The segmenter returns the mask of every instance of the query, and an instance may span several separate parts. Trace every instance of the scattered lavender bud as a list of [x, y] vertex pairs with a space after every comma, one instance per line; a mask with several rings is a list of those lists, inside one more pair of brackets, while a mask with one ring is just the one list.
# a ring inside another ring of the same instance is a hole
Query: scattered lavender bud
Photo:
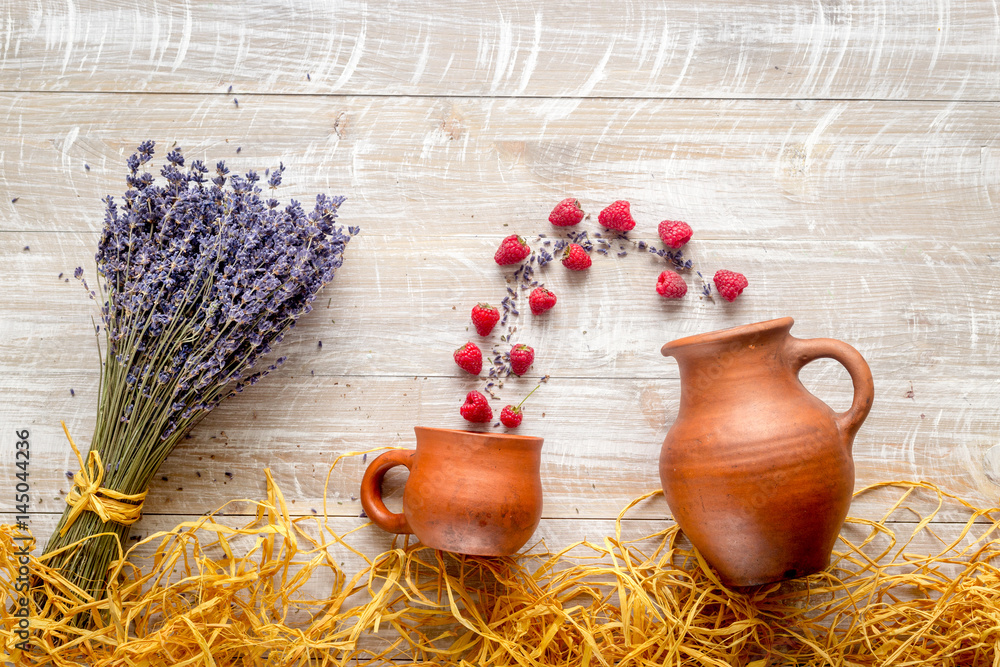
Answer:
[[231, 85], [228, 87], [227, 94], [231, 94], [233, 89], [233, 86]]
[[240, 153], [242, 149], [241, 147], [237, 147], [236, 152], [238, 154]]
[[23, 247], [23, 251], [30, 251], [30, 246], [27, 245]]
[[307, 72], [306, 75], [308, 81], [311, 81], [311, 78], [310, 73]]
[[90, 164], [85, 163], [84, 166], [85, 170], [89, 172], [91, 169], [89, 165]]
[[12, 204], [17, 202], [19, 199], [19, 197], [14, 197], [11, 201]]
[[323, 343], [322, 340], [318, 340], [317, 347], [321, 349], [323, 347]]
[[239, 106], [239, 104], [238, 99], [234, 97], [233, 100], [234, 105], [237, 107]]
[[75, 390], [72, 388], [70, 388], [70, 392], [71, 396], [75, 396]]

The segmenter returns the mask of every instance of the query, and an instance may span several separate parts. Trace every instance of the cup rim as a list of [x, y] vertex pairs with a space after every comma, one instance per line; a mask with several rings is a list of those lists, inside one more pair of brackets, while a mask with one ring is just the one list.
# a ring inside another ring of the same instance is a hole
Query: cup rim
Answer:
[[791, 327], [794, 323], [794, 319], [789, 316], [733, 327], [685, 337], [664, 344], [661, 349], [661, 353], [665, 356], [671, 356], [672, 352], [685, 347], [728, 340], [740, 336]]
[[431, 432], [455, 434], [460, 434], [464, 436], [480, 436], [487, 439], [495, 439], [525, 443], [536, 443], [541, 445], [544, 439], [542, 437], [521, 435], [508, 433], [498, 433], [460, 429], [455, 429], [438, 427], [420, 426], [414, 426], [415, 433], [424, 432]]

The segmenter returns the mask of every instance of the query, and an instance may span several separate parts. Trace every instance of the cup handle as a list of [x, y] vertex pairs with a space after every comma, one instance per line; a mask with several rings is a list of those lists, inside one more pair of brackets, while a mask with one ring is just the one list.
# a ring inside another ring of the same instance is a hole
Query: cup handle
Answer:
[[851, 346], [841, 341], [827, 338], [801, 339], [790, 337], [789, 341], [790, 345], [791, 362], [796, 373], [806, 364], [820, 358], [831, 358], [842, 364], [847, 370], [853, 382], [854, 394], [852, 405], [847, 411], [835, 414], [839, 429], [847, 436], [847, 442], [850, 443], [870, 411], [874, 396], [873, 378], [868, 364], [859, 352]]
[[361, 484], [360, 495], [362, 506], [366, 514], [374, 523], [387, 532], [402, 534], [413, 533], [404, 514], [389, 511], [383, 502], [381, 484], [386, 473], [389, 469], [401, 465], [411, 469], [414, 450], [406, 450], [400, 449], [387, 451], [374, 459], [367, 468]]

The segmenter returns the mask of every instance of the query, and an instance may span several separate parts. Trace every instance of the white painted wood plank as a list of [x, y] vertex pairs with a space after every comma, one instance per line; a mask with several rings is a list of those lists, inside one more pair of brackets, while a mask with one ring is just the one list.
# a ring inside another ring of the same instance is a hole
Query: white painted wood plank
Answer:
[[[462, 420], [458, 410], [465, 393], [477, 385], [461, 378], [354, 378], [278, 374], [218, 408], [169, 457], [152, 483], [147, 506], [154, 513], [203, 513], [231, 499], [263, 495], [263, 468], [271, 467], [297, 515], [320, 510], [328, 469], [340, 454], [386, 447], [414, 447], [413, 425], [481, 429]], [[658, 458], [661, 444], [678, 411], [678, 380], [581, 380], [553, 379], [533, 396], [519, 432], [544, 438], [542, 475], [546, 518], [613, 518], [634, 496], [659, 487]], [[967, 380], [927, 380], [915, 398], [881, 392], [854, 446], [858, 487], [893, 479], [928, 480], [986, 506], [997, 503], [998, 486], [984, 471], [984, 455], [994, 444], [1000, 418], [994, 393], [990, 406], [973, 392]], [[5, 378], [1, 393], [8, 398], [0, 407], [0, 469], [13, 471], [13, 432], [27, 427], [32, 433], [31, 477], [39, 511], [61, 512], [69, 485], [66, 474], [78, 467], [58, 423], [64, 419], [78, 443], [86, 447], [93, 429], [96, 400], [96, 374], [64, 372]], [[358, 491], [365, 463], [361, 456], [345, 460], [331, 477], [329, 492], [331, 515], [358, 516]], [[846, 380], [825, 381], [807, 377], [807, 385], [839, 410], [850, 403]], [[493, 402], [494, 414], [513, 396], [523, 396], [534, 384], [521, 379], [505, 387], [504, 399]], [[880, 499], [861, 499], [854, 510], [861, 516], [877, 518]], [[641, 507], [634, 516], [653, 518], [669, 514], [663, 503]], [[392, 472], [386, 491], [397, 498], [405, 472]], [[0, 497], [0, 511], [11, 511], [14, 498]]]
[[[878, 387], [903, 396], [912, 381], [916, 392], [922, 394], [921, 381], [960, 376], [976, 383], [972, 391], [996, 397], [995, 368], [1000, 361], [1000, 345], [993, 334], [1000, 329], [1000, 241], [943, 242], [919, 240], [883, 242], [799, 241], [694, 241], [688, 243], [687, 254], [709, 281], [717, 268], [744, 271], [751, 284], [737, 302], [699, 299], [701, 280], [694, 271], [685, 274], [690, 292], [680, 301], [667, 301], [655, 293], [655, 281], [667, 263], [635, 249], [626, 257], [595, 256], [594, 265], [582, 276], [554, 262], [535, 274], [559, 296], [556, 307], [542, 316], [531, 316], [526, 290], [517, 289], [520, 315], [507, 321], [518, 328], [513, 338], [536, 348], [535, 374], [599, 379], [676, 377], [675, 363], [660, 356], [660, 345], [684, 336], [787, 315], [798, 318], [792, 333], [800, 337], [837, 337], [859, 348], [873, 367]], [[290, 357], [287, 373], [362, 376], [465, 376], [452, 360], [452, 351], [470, 339], [488, 350], [508, 351], [499, 324], [489, 338], [480, 338], [471, 325], [470, 309], [481, 300], [498, 304], [507, 293], [505, 278], [514, 271], [496, 266], [491, 257], [499, 236], [458, 236], [405, 239], [364, 233], [352, 240], [342, 269], [316, 302], [316, 309], [291, 332], [283, 347]], [[8, 374], [96, 370], [96, 346], [90, 324], [98, 309], [71, 275], [80, 263], [94, 281], [95, 234], [0, 233], [0, 253], [7, 289], [0, 293], [0, 310], [6, 314], [0, 327], [0, 365]]]
[[238, 109], [226, 99], [191, 95], [0, 94], [0, 115], [12, 133], [0, 138], [0, 230], [97, 231], [102, 221], [100, 197], [124, 192], [125, 158], [142, 139], [155, 138], [163, 148], [179, 142], [191, 159], [228, 160], [231, 169], [266, 169], [283, 161], [289, 168], [279, 196], [309, 201], [319, 192], [348, 195], [343, 217], [375, 236], [499, 235], [508, 230], [533, 231], [547, 227], [546, 214], [561, 197], [575, 196], [594, 214], [615, 199], [628, 199], [648, 235], [663, 218], [685, 219], [697, 230], [697, 239], [828, 239], [851, 240], [994, 238], [1000, 227], [1000, 174], [988, 150], [1000, 140], [1000, 104], [750, 101], [641, 101], [624, 106], [618, 100], [530, 100], [399, 98], [244, 97]]
[[6, 90], [226, 93], [232, 85], [231, 97], [253, 92], [311, 94], [415, 94], [497, 96], [735, 97], [996, 100], [1000, 79], [1000, 16], [992, 2], [944, 3], [912, 0], [749, 3], [732, 1], [649, 3], [515, 1], [500, 3], [443, 0], [433, 3], [346, 2], [146, 3], [121, 0], [81, 3], [7, 1], [0, 9], [0, 86]]

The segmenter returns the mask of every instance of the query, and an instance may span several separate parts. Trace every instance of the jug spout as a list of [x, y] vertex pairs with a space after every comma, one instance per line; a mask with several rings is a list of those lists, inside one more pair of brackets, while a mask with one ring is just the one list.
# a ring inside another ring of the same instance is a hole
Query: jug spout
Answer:
[[677, 359], [681, 377], [681, 398], [682, 408], [693, 401], [729, 399], [728, 393], [740, 394], [749, 386], [776, 381], [780, 383], [791, 381], [793, 377], [780, 360], [783, 346], [793, 323], [791, 316], [778, 319], [682, 338], [665, 344], [661, 349], [661, 354]]
[[787, 336], [794, 322], [790, 316], [777, 319], [710, 332], [686, 337], [669, 342], [662, 346], [661, 353], [665, 356], [676, 358], [679, 362], [683, 359], [698, 356], [717, 355], [721, 352], [737, 353], [754, 351], [776, 343]]

